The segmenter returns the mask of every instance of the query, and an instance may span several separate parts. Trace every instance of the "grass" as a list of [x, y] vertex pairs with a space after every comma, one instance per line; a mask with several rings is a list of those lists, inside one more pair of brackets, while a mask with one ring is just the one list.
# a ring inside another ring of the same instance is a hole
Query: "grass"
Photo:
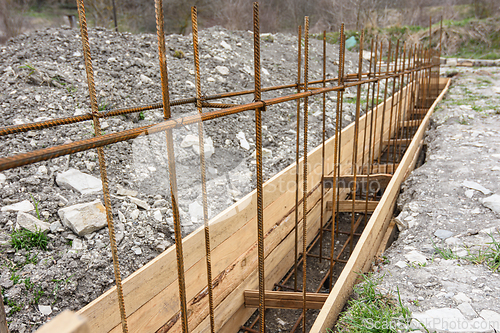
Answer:
[[40, 230], [36, 232], [32, 232], [26, 229], [22, 228], [22, 229], [15, 231], [11, 234], [11, 244], [14, 249], [19, 250], [21, 249], [30, 250], [34, 248], [38, 248], [42, 250], [47, 250], [48, 239], [45, 233]]
[[[472, 252], [469, 248], [465, 247], [468, 253], [466, 257], [460, 257], [454, 253], [451, 249], [447, 248], [443, 248], [438, 246], [433, 242], [432, 242], [435, 252], [445, 260], [456, 259], [460, 259], [468, 261], [474, 264], [485, 264], [488, 268], [494, 272], [500, 272], [500, 242], [495, 239], [492, 234], [488, 234], [492, 240], [485, 249], [480, 249], [476, 252]], [[500, 235], [500, 231], [498, 234]]]
[[[375, 278], [370, 275], [361, 275], [363, 282], [354, 287], [355, 297], [348, 302], [348, 310], [342, 313], [336, 326], [337, 332], [353, 332], [357, 333], [374, 332], [401, 332], [410, 330], [411, 314], [410, 310], [402, 304], [401, 298], [398, 290], [397, 297], [392, 294], [387, 294], [380, 292], [378, 286], [383, 278]], [[331, 329], [326, 332], [333, 332]]]
[[37, 201], [31, 193], [30, 195], [31, 197], [35, 208], [36, 214], [38, 219], [40, 219], [40, 213], [38, 207], [39, 203], [38, 199]]

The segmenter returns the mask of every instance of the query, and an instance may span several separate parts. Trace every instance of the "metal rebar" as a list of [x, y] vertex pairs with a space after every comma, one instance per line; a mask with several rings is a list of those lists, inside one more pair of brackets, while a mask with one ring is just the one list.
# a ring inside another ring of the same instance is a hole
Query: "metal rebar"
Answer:
[[[332, 224], [331, 241], [330, 258], [333, 258], [335, 243], [335, 234], [338, 233], [338, 218], [336, 212], [338, 211], [337, 203], [340, 189], [337, 189], [337, 178], [340, 174], [340, 144], [339, 146], [340, 138], [341, 114], [342, 104], [341, 106], [342, 98], [342, 91], [338, 90], [337, 94], [336, 117], [334, 149], [333, 168], [332, 208]], [[344, 63], [343, 61], [344, 47], [344, 25], [342, 22], [340, 30], [339, 56], [338, 75], [338, 84], [339, 86], [343, 84], [342, 80]], [[333, 268], [334, 262], [330, 259], [330, 282], [333, 283]], [[329, 287], [331, 288], [333, 284]]]
[[[354, 234], [355, 214], [356, 186], [357, 171], [358, 149], [359, 123], [360, 113], [361, 85], [358, 85], [357, 88], [356, 105], [355, 118], [354, 137], [353, 144], [352, 163], [352, 167], [351, 171], [353, 175], [353, 186], [351, 194], [352, 198], [352, 209], [351, 230], [351, 234]], [[359, 55], [358, 62], [358, 77], [360, 77], [362, 72], [363, 50], [364, 31], [362, 31], [360, 39]], [[353, 251], [353, 240], [351, 237], [350, 248], [351, 255]]]
[[[209, 305], [209, 313], [211, 333], [215, 333], [215, 320], [214, 311], [215, 307], [213, 297], [212, 274], [211, 256], [210, 235], [208, 209], [207, 189], [206, 178], [206, 159], [204, 149], [203, 121], [198, 123], [199, 148], [200, 156], [200, 163], [202, 194], [203, 217], [204, 223], [205, 247], [207, 271], [207, 282]], [[191, 8], [192, 29], [194, 57], [195, 73], [196, 74], [195, 81], [197, 104], [197, 111], [201, 114], [203, 105], [202, 100], [200, 71], [199, 54], [198, 31], [197, 10], [196, 5]]]
[[[393, 77], [391, 105], [389, 123], [389, 141], [386, 159], [386, 163], [389, 164], [390, 152], [391, 146], [393, 145], [391, 141], [393, 129], [392, 126], [393, 122], [394, 108], [395, 93], [396, 87], [396, 77]], [[394, 71], [395, 73], [398, 65], [399, 49], [399, 40], [398, 38], [396, 45], [394, 60]], [[397, 128], [397, 124], [393, 125], [395, 126], [394, 132], [396, 132]], [[393, 158], [393, 170], [395, 165], [395, 160]]]
[[[384, 136], [385, 118], [387, 99], [388, 82], [389, 78], [388, 77], [390, 64], [391, 60], [391, 50], [392, 44], [390, 39], [389, 41], [387, 58], [386, 71], [386, 77], [384, 85], [384, 98], [382, 114], [381, 127], [379, 151], [378, 164], [382, 163], [381, 162], [382, 154], [383, 152]], [[390, 141], [390, 133], [389, 131], [388, 138]]]
[[[124, 333], [128, 333], [127, 320], [119, 262], [115, 233], [114, 224], [112, 216], [111, 204], [106, 166], [104, 151], [102, 147], [97, 148], [99, 165], [102, 185], [103, 195], [111, 249], [117, 294], [119, 308], [121, 320], [122, 330]], [[89, 41], [84, 2], [83, 0], [78, 0], [77, 4], [80, 26], [82, 43], [88, 87], [92, 112], [95, 136], [98, 137], [102, 135], [100, 123], [98, 115], [98, 106], [96, 96], [93, 67], [91, 58]]]
[[[308, 114], [308, 98], [307, 95], [304, 99], [304, 134], [303, 151], [304, 155], [303, 160], [303, 281], [302, 285], [303, 295], [303, 332], [306, 333], [306, 296], [307, 282], [306, 278], [307, 260], [306, 256], [307, 244], [307, 184], [308, 174], [307, 176], [308, 168]], [[304, 40], [305, 38], [304, 47], [304, 90], [308, 91], [309, 59], [309, 17], [306, 15], [304, 25]]]
[[[320, 235], [319, 262], [321, 263], [322, 259], [323, 237], [324, 211], [324, 184], [325, 162], [325, 147], [326, 125], [326, 93], [323, 93], [322, 100], [322, 155], [321, 188], [321, 201], [320, 224]], [[323, 67], [322, 66], [323, 80], [323, 87], [326, 87], [326, 29], [323, 33], [323, 57], [322, 61]]]
[[[179, 295], [182, 332], [187, 333], [188, 327], [186, 293], [183, 251], [182, 236], [179, 209], [177, 201], [178, 197], [175, 162], [175, 156], [173, 142], [172, 129], [167, 129], [165, 132], [167, 147], [168, 167], [172, 209], [174, 222], [174, 230], [178, 280]], [[158, 43], [162, 93], [164, 119], [169, 119], [171, 115], [169, 100], [168, 75], [165, 51], [164, 17], [162, 0], [155, 0], [155, 7]]]
[[[256, 139], [256, 152], [257, 204], [258, 254], [259, 295], [260, 332], [265, 333], [265, 286], [264, 257], [264, 233], [263, 210], [263, 184], [262, 161], [262, 129], [261, 118], [262, 108], [255, 108]], [[260, 33], [259, 6], [258, 2], [254, 2], [253, 7], [254, 62], [255, 93], [254, 97], [256, 101], [261, 101], [261, 81], [260, 76], [261, 72], [260, 57]]]
[[[294, 253], [294, 290], [297, 291], [297, 284], [298, 276], [297, 278], [298, 244], [298, 236], [299, 196], [299, 183], [300, 171], [299, 167], [300, 151], [300, 138], [299, 134], [300, 130], [300, 98], [295, 101], [297, 105], [296, 110], [296, 120], [297, 124], [296, 131], [296, 163], [295, 198], [295, 223], [294, 234], [295, 238]], [[297, 93], [300, 93], [301, 73], [301, 54], [302, 26], [299, 26], [298, 31], [298, 56], [297, 89]]]

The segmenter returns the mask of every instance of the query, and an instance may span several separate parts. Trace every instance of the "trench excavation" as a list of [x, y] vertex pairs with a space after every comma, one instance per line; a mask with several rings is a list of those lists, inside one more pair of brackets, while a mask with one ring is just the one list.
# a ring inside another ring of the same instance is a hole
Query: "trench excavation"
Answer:
[[[96, 137], [88, 139], [0, 158], [0, 171], [97, 148], [116, 285], [76, 313], [64, 312], [39, 330], [43, 332], [269, 332], [282, 331], [324, 332], [332, 326], [350, 294], [358, 272], [365, 272], [385, 247], [394, 227], [391, 220], [400, 185], [417, 164], [431, 114], [451, 81], [439, 77], [439, 49], [424, 49], [420, 46], [372, 40], [369, 48], [369, 71], [363, 71], [364, 34], [361, 34], [357, 74], [345, 74], [345, 38], [342, 25], [337, 77], [326, 79], [326, 39], [323, 38], [323, 79], [313, 81], [309, 80], [309, 19], [298, 29], [297, 82], [271, 87], [261, 87], [259, 15], [258, 3], [254, 3], [254, 89], [206, 96], [201, 91], [196, 7], [192, 9], [193, 44], [196, 78], [196, 97], [170, 101], [163, 24], [162, 0], [155, 1], [163, 102], [134, 108], [98, 111], [83, 0], [77, 0], [92, 114], [0, 128], [0, 136], [80, 122], [92, 119]], [[115, 238], [107, 176], [105, 146], [153, 133], [164, 133], [176, 243], [150, 262], [122, 281]], [[210, 220], [207, 206], [206, 165], [202, 122], [242, 112], [251, 112], [255, 114], [256, 189]], [[176, 166], [172, 130], [191, 124], [198, 125], [204, 226], [183, 238], [178, 205]], [[263, 182], [262, 114], [291, 101], [295, 101], [297, 109], [296, 162], [267, 181]], [[103, 135], [100, 130], [100, 119], [149, 109], [163, 109], [164, 121], [154, 125]], [[308, 125], [309, 97], [323, 97], [323, 127], [315, 130], [323, 133], [322, 144], [308, 153]], [[346, 88], [356, 88], [356, 109], [354, 121], [342, 130], [343, 99]], [[336, 94], [335, 136], [325, 138], [325, 94]], [[192, 104], [199, 114], [171, 119], [171, 106]], [[240, 95], [253, 95], [254, 102], [240, 105], [211, 101]], [[262, 93], [280, 90], [281, 96], [265, 100]], [[288, 320], [284, 323], [276, 319], [283, 316]], [[306, 153], [300, 158], [299, 149]]]

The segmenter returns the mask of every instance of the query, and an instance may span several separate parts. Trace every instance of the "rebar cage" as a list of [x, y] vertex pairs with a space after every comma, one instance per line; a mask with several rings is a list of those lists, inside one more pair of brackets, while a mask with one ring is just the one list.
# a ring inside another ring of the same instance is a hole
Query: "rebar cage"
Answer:
[[[77, 0], [82, 43], [90, 100], [91, 112], [87, 114], [0, 128], [1, 137], [92, 120], [96, 137], [0, 158], [1, 171], [93, 149], [97, 151], [116, 286], [80, 311], [88, 322], [92, 332], [124, 331], [161, 332], [237, 331], [262, 332], [266, 331], [266, 308], [303, 309], [291, 330], [309, 330], [316, 314], [307, 309], [319, 309], [334, 286], [337, 266], [345, 264], [361, 233], [425, 114], [440, 92], [439, 71], [440, 42], [437, 49], [426, 49], [421, 46], [389, 42], [384, 52], [384, 41], [374, 38], [371, 42], [367, 72], [363, 71], [364, 33], [360, 37], [358, 73], [345, 74], [345, 34], [341, 25], [337, 77], [326, 79], [326, 32], [323, 33], [322, 78], [314, 80], [309, 79], [309, 18], [305, 17], [304, 28], [298, 27], [297, 82], [268, 87], [261, 85], [261, 57], [258, 2], [253, 5], [254, 89], [206, 96], [202, 94], [196, 6], [191, 13], [196, 95], [190, 99], [170, 100], [162, 0], [155, 0], [162, 101], [154, 104], [103, 111], [99, 111], [83, 0]], [[175, 245], [134, 275], [122, 282], [115, 234], [104, 147], [139, 137], [161, 135], [165, 146]], [[255, 116], [256, 189], [214, 218], [209, 217], [207, 185], [207, 158], [203, 124], [209, 120], [251, 111]], [[198, 138], [203, 227], [183, 239], [179, 209], [174, 131], [191, 125], [196, 130]], [[263, 179], [263, 115], [284, 103], [296, 101], [296, 163], [265, 183]], [[155, 124], [103, 135], [100, 121], [109, 117], [152, 110], [163, 109], [164, 121]], [[322, 135], [322, 144], [312, 151], [308, 147], [309, 98], [319, 95], [322, 103], [322, 128], [315, 129]], [[342, 131], [344, 93], [347, 88], [356, 88], [355, 116], [352, 124]], [[335, 135], [326, 139], [325, 121], [327, 114], [325, 99], [328, 94], [336, 94]], [[314, 285], [307, 279], [311, 260], [323, 262], [325, 271], [320, 282]], [[197, 113], [173, 119], [171, 108], [180, 105], [193, 105]], [[253, 102], [240, 104], [213, 101], [242, 95], [253, 95]], [[293, 185], [277, 191], [277, 176]], [[280, 92], [281, 96], [265, 99], [263, 93]], [[366, 93], [366, 105], [362, 105], [362, 94]], [[159, 272], [152, 264], [162, 266]], [[300, 128], [304, 137], [300, 143]]]

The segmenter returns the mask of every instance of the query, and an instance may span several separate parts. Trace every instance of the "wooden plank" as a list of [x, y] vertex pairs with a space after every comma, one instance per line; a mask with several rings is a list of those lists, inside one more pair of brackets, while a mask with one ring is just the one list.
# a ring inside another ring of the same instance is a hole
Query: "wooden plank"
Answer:
[[[387, 174], [391, 174], [396, 170], [399, 165], [399, 163], [391, 164], [393, 163], [389, 164], [378, 164], [372, 165], [371, 169], [370, 171], [376, 174], [378, 173]], [[367, 173], [368, 171], [368, 167], [366, 166], [362, 169], [363, 173]]]
[[393, 139], [386, 141], [384, 141], [384, 146], [393, 145], [397, 144], [400, 145], [407, 145], [410, 143], [412, 139], [410, 138], [405, 138], [401, 139]]
[[[3, 302], [3, 296], [0, 302], [0, 333], [9, 333], [8, 327], [7, 325], [6, 314]], [[3, 291], [0, 286], [0, 292], [2, 292]], [[4, 293], [0, 293], [2, 296], [3, 294]]]
[[[380, 201], [368, 201], [367, 205], [365, 200], [356, 200], [354, 210], [359, 213], [364, 213], [366, 208], [368, 213], [370, 213], [374, 211], [377, 206], [379, 202]], [[352, 200], [340, 200], [338, 209], [338, 211], [336, 207], [336, 211], [341, 212], [352, 212]], [[326, 210], [328, 211], [332, 211], [332, 201], [328, 201], [326, 206]]]
[[[302, 292], [267, 291], [267, 289], [264, 294], [266, 307], [267, 308], [295, 309], [299, 309], [303, 308], [303, 300], [304, 296]], [[321, 309], [329, 294], [321, 293], [306, 293], [306, 309]], [[244, 295], [245, 302], [244, 300], [245, 307], [251, 307], [255, 308], [259, 306], [259, 290], [245, 290]]]
[[421, 109], [414, 108], [416, 109], [413, 109], [411, 113], [415, 114], [424, 115], [428, 112], [429, 109], [425, 108], [419, 108]]
[[400, 123], [400, 126], [403, 127], [418, 127], [420, 125], [421, 121], [422, 120], [407, 120], [405, 121]]
[[47, 323], [37, 330], [36, 333], [89, 333], [91, 332], [88, 324], [86, 320], [81, 316], [69, 310], [65, 310], [57, 316], [52, 320]]
[[393, 235], [395, 230], [396, 224], [392, 218], [388, 226], [385, 234], [376, 253], [375, 257], [382, 255], [385, 251], [389, 242], [389, 241]]
[[372, 215], [365, 228], [354, 250], [329, 296], [318, 316], [310, 331], [312, 333], [323, 333], [328, 328], [332, 327], [350, 294], [353, 286], [360, 270], [369, 267], [371, 259], [380, 245], [381, 240], [385, 231], [384, 227], [388, 224], [389, 219], [395, 204], [400, 185], [408, 171], [408, 169], [415, 160], [414, 156], [421, 142], [433, 111], [437, 104], [443, 97], [447, 90], [451, 81], [448, 79], [445, 88], [434, 102], [418, 129], [412, 142], [409, 147], [393, 177], [377, 208]]
[[[370, 183], [368, 188], [371, 190], [377, 191], [380, 189], [385, 188], [391, 179], [392, 175], [388, 174], [373, 174], [368, 176], [366, 175], [356, 175], [356, 186], [359, 190], [359, 188], [366, 189], [368, 178]], [[337, 179], [336, 184], [338, 188], [353, 188], [354, 182], [354, 175], [343, 175]], [[333, 177], [328, 176], [324, 178], [324, 184], [325, 188], [333, 188]]]

